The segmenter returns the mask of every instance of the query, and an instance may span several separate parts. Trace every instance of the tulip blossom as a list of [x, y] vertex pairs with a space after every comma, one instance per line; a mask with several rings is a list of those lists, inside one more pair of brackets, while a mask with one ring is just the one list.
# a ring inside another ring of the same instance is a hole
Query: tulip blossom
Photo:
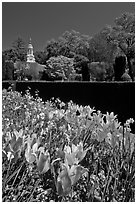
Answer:
[[70, 164], [70, 166], [74, 164], [78, 164], [79, 162], [83, 160], [86, 155], [87, 151], [91, 148], [90, 147], [85, 150], [83, 150], [83, 142], [80, 142], [77, 146], [73, 144], [72, 143], [72, 147], [68, 146], [66, 146], [64, 147], [65, 157], [65, 161], [69, 166]]
[[47, 172], [50, 168], [50, 156], [47, 150], [46, 152], [42, 151], [41, 151], [38, 158], [37, 159], [37, 167], [39, 172], [42, 173], [42, 174]]
[[83, 144], [81, 141], [77, 146], [73, 144], [72, 144], [71, 148], [69, 145], [64, 147], [65, 158], [64, 159], [64, 163], [61, 164], [61, 170], [57, 179], [57, 190], [59, 195], [66, 195], [70, 193], [72, 185], [75, 185], [76, 183], [85, 172], [87, 172], [87, 169], [86, 169], [80, 165], [77, 164], [85, 157], [85, 156], [87, 152], [90, 148], [88, 148], [85, 150], [83, 150]]

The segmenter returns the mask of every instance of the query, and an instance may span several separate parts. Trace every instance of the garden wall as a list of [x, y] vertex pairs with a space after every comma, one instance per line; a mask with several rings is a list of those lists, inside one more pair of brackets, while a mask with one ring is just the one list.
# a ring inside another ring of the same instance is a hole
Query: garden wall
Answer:
[[119, 121], [123, 122], [127, 119], [131, 118], [135, 118], [135, 83], [133, 82], [97, 82], [49, 82], [41, 81], [37, 82], [35, 81], [27, 82], [29, 81], [24, 82], [24, 81], [19, 82], [9, 81], [11, 82], [3, 81], [2, 83], [2, 87], [4, 88], [8, 88], [11, 83], [14, 84], [13, 88], [17, 91], [24, 93], [27, 88], [30, 87], [32, 91], [30, 91], [34, 96], [35, 91], [38, 90], [39, 92], [39, 96], [45, 101], [52, 98], [52, 97], [56, 98], [59, 97], [63, 102], [67, 102], [71, 100], [76, 103], [80, 105], [90, 105], [91, 107], [95, 107], [96, 110], [100, 110], [103, 113], [110, 112], [114, 111], [113, 112], [118, 115], [118, 117]]

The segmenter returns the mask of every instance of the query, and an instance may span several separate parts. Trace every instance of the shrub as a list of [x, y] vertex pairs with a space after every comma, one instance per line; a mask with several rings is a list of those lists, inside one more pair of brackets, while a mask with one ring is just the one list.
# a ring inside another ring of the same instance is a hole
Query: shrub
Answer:
[[46, 68], [48, 73], [51, 78], [53, 77], [54, 80], [59, 80], [61, 79], [70, 81], [74, 80], [75, 74], [74, 66], [73, 63], [74, 65], [74, 60], [73, 58], [69, 58], [64, 56], [59, 56], [57, 57], [51, 57], [47, 62], [47, 68]]

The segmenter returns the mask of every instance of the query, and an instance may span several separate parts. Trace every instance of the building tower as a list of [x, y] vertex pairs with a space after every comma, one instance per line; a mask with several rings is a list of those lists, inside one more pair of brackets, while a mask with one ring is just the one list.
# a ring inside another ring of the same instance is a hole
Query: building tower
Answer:
[[35, 62], [35, 58], [33, 52], [33, 47], [31, 43], [31, 37], [28, 45], [27, 54], [27, 62], [31, 63]]

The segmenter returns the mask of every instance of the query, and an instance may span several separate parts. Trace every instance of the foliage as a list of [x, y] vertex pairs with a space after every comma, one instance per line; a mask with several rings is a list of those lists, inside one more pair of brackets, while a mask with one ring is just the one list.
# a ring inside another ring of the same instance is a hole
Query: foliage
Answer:
[[111, 64], [104, 62], [91, 62], [89, 65], [89, 69], [90, 77], [91, 81], [112, 81], [112, 79], [114, 74], [113, 70], [113, 66]]
[[38, 62], [35, 62], [31, 63], [27, 63], [27, 65], [25, 69], [25, 73], [24, 71], [26, 77], [29, 78], [27, 77], [31, 77], [31, 79], [36, 80], [40, 80], [43, 72], [45, 70], [45, 66], [37, 63]]
[[68, 46], [72, 54], [73, 53], [78, 54], [84, 56], [88, 58], [89, 44], [89, 42], [90, 36], [86, 35], [83, 35], [78, 32], [77, 32], [73, 30], [72, 31], [68, 32], [70, 31], [66, 31], [62, 36], [60, 39]]
[[5, 57], [3, 53], [2, 54], [2, 80], [6, 79], [6, 70], [5, 61]]
[[3, 90], [2, 95], [2, 151], [3, 155], [2, 169], [3, 201], [29, 202], [32, 201], [83, 201], [91, 202], [94, 201], [117, 201], [124, 202], [134, 201], [135, 197], [135, 135], [131, 133], [130, 124], [134, 119], [127, 120], [125, 124], [121, 125], [114, 113], [110, 113], [103, 114], [99, 111], [94, 110], [88, 106], [80, 106], [75, 104], [71, 101], [65, 104], [58, 99], [53, 99], [44, 103], [36, 94], [35, 98], [30, 95], [28, 90], [24, 96], [17, 92]]
[[82, 81], [90, 81], [90, 76], [88, 63], [86, 62], [82, 62], [81, 70], [82, 76]]
[[76, 56], [75, 54], [74, 61], [74, 67], [77, 73], [81, 73], [82, 72], [82, 68], [83, 64], [88, 63], [89, 63], [89, 59], [86, 57], [82, 55], [77, 54]]
[[25, 42], [21, 39], [23, 38], [18, 38], [17, 40], [13, 42], [12, 48], [4, 51], [1, 53], [4, 55], [5, 59], [6, 60], [14, 62], [17, 60], [24, 61], [26, 61], [26, 55], [27, 51], [26, 49]]
[[[76, 75], [75, 79], [81, 80], [81, 73], [83, 81], [89, 81], [90, 79], [87, 66], [87, 63], [98, 62], [107, 64], [106, 69], [101, 71], [99, 67], [99, 73], [96, 73], [96, 75], [106, 75], [105, 76], [105, 80], [111, 81], [113, 78], [113, 65], [115, 58], [121, 55], [125, 55], [127, 60], [128, 70], [129, 68], [128, 75], [129, 73], [128, 81], [131, 76], [132, 81], [136, 80], [135, 79], [135, 67], [132, 63], [135, 59], [135, 14], [131, 13], [124, 13], [119, 17], [115, 19], [115, 26], [106, 26], [99, 32], [92, 37], [87, 35], [82, 34], [73, 30], [64, 32], [57, 40], [53, 39], [46, 43], [44, 51], [36, 51], [35, 54], [36, 62], [40, 64], [45, 65], [52, 59], [57, 59], [62, 58], [62, 56], [67, 58], [71, 61], [70, 59], [74, 60], [74, 68]], [[4, 60], [11, 60], [15, 63], [17, 59], [23, 62], [26, 61], [26, 50], [24, 41], [19, 37], [13, 44], [12, 48], [2, 52], [3, 56], [3, 63], [4, 65]], [[52, 76], [50, 76], [50, 72], [43, 72], [42, 79], [47, 80], [62, 79], [65, 75], [58, 70], [59, 72]], [[3, 65], [3, 76], [5, 75], [5, 69]], [[62, 67], [61, 61], [59, 66]], [[104, 80], [104, 76], [103, 76], [103, 80]]]
[[24, 61], [26, 61], [26, 54], [27, 52], [25, 43], [22, 38], [18, 37], [19, 38], [15, 41], [14, 41], [12, 46], [13, 48], [13, 50], [17, 60]]
[[49, 74], [49, 76], [53, 78], [53, 80], [59, 79], [62, 80], [67, 80], [69, 81], [74, 80], [75, 74], [74, 65], [73, 67], [74, 62], [73, 58], [68, 58], [63, 56], [59, 56], [57, 57], [51, 57], [47, 62], [47, 67], [46, 69]]
[[46, 64], [47, 56], [45, 52], [41, 51], [37, 51], [34, 53], [35, 59], [35, 61], [40, 64], [45, 65]]
[[73, 30], [71, 31], [67, 31], [64, 33], [62, 35], [58, 40], [54, 40], [48, 41], [46, 46], [45, 48], [45, 52], [47, 52], [48, 58], [53, 57], [53, 56], [56, 57], [60, 55], [61, 55], [72, 58], [77, 54], [82, 55], [86, 57], [88, 57], [89, 44], [88, 42], [90, 38], [89, 36], [80, 34], [80, 33]]
[[108, 41], [111, 42], [112, 42], [118, 46], [125, 55], [127, 58], [128, 65], [129, 69], [129, 75], [131, 76], [132, 80], [134, 80], [133, 71], [132, 69], [130, 60], [133, 58], [135, 58], [135, 15], [132, 13], [125, 13], [121, 16], [115, 19], [115, 25], [113, 28], [109, 27], [108, 28], [109, 32], [110, 31], [107, 36]]
[[106, 74], [106, 70], [104, 65], [106, 64], [102, 62], [93, 62], [91, 63], [90, 64], [90, 74], [91, 76], [90, 77], [92, 81], [105, 81]]
[[14, 76], [15, 80], [23, 80], [25, 78], [25, 74], [26, 62], [23, 62], [19, 60], [17, 60], [14, 64]]
[[111, 64], [113, 63], [117, 50], [117, 46], [114, 44], [108, 42], [107, 39], [107, 33], [106, 28], [103, 28], [100, 32], [94, 35], [93, 38], [92, 37], [89, 43], [90, 45], [90, 58], [91, 62], [105, 62]]
[[[2, 64], [3, 74], [3, 78], [4, 80], [11, 79], [13, 80], [14, 78], [14, 72], [15, 70], [15, 80], [16, 78], [20, 78], [22, 79], [23, 74], [22, 69], [23, 71], [22, 64], [24, 64], [26, 60], [26, 49], [24, 41], [20, 38], [17, 39], [17, 40], [13, 42], [13, 45], [11, 49], [6, 50], [2, 52]], [[14, 63], [17, 64], [18, 68], [20, 66], [19, 72], [18, 70], [16, 74], [16, 68], [14, 69]], [[17, 77], [16, 75], [17, 73]]]
[[132, 81], [131, 77], [128, 75], [126, 67], [126, 57], [124, 56], [119, 56], [115, 58], [114, 70], [115, 74], [115, 81], [122, 81], [120, 80], [127, 81]]
[[5, 58], [3, 54], [2, 57], [2, 79], [5, 80], [13, 80], [14, 78], [14, 65], [12, 61], [10, 60], [5, 60]]
[[16, 56], [14, 51], [13, 48], [10, 49], [2, 51], [2, 55], [4, 56], [6, 62], [6, 60], [12, 60], [12, 62], [15, 62], [16, 60]]

